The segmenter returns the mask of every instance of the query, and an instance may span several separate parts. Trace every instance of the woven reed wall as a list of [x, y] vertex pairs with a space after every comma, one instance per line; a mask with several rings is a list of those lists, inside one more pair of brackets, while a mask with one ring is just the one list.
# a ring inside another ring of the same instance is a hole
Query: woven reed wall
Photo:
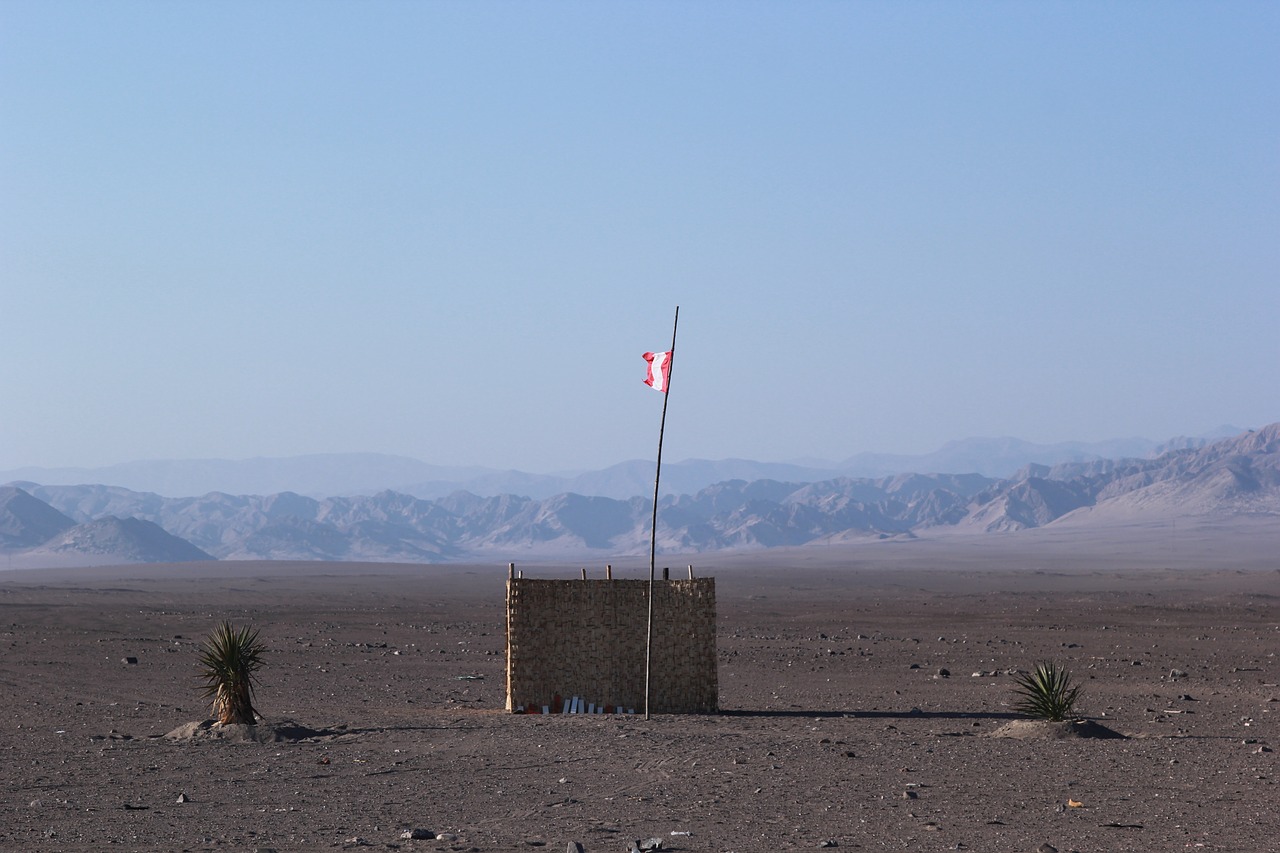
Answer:
[[[567, 700], [574, 695], [599, 705], [644, 711], [646, 629], [649, 587], [648, 580], [561, 580], [509, 578], [507, 598], [507, 709], [551, 706], [557, 694]], [[714, 578], [654, 581], [654, 607], [649, 710], [654, 713], [714, 713], [718, 708]]]

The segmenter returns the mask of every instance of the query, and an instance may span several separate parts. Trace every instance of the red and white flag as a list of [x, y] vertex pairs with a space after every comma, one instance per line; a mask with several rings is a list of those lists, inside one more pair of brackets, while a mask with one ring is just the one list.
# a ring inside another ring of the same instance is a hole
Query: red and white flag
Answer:
[[668, 389], [672, 356], [672, 351], [664, 352], [644, 352], [643, 357], [648, 363], [647, 375], [644, 382], [656, 390], [665, 393]]

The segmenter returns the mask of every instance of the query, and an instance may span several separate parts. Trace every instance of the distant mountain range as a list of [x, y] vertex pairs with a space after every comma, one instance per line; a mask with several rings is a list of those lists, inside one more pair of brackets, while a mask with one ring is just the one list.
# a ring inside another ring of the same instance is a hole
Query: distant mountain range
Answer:
[[[432, 500], [388, 489], [371, 495], [315, 498], [288, 491], [261, 496], [212, 492], [199, 497], [174, 498], [107, 485], [45, 485], [20, 481], [0, 488], [0, 549], [12, 566], [56, 564], [73, 556], [104, 562], [173, 562], [211, 558], [431, 562], [637, 555], [647, 553], [652, 499], [561, 493], [541, 498], [510, 494], [484, 495], [462, 490]], [[1011, 475], [906, 473], [872, 478], [842, 476], [820, 479], [732, 478], [661, 500], [658, 547], [668, 554], [912, 537], [942, 533], [999, 533], [1046, 526], [1247, 514], [1280, 520], [1280, 427], [1279, 423], [1214, 442], [1188, 440], [1154, 458], [1079, 458], [1052, 464], [1025, 464]], [[712, 475], [719, 462], [685, 469], [690, 481]]]
[[[631, 460], [601, 470], [570, 474], [538, 474], [473, 467], [437, 466], [407, 457], [377, 454], [326, 454], [238, 460], [181, 460], [132, 462], [100, 468], [24, 468], [0, 471], [0, 483], [20, 481], [62, 485], [102, 483], [176, 498], [214, 493], [265, 495], [290, 492], [317, 498], [376, 494], [389, 490], [424, 499], [437, 499], [461, 490], [485, 497], [509, 494], [541, 499], [564, 493], [620, 499], [653, 495], [654, 460]], [[948, 443], [938, 450], [925, 455], [859, 454], [840, 462], [770, 463], [733, 459], [713, 461], [696, 459], [664, 464], [661, 486], [663, 495], [691, 494], [716, 483], [737, 479], [751, 481], [766, 479], [797, 483], [817, 482], [840, 477], [875, 478], [910, 473], [974, 473], [994, 478], [1007, 478], [1028, 464], [1052, 465], [1118, 458], [1151, 458], [1171, 449], [1195, 447], [1244, 432], [1241, 428], [1224, 426], [1202, 436], [1177, 438], [1162, 442], [1134, 438], [1091, 443], [1036, 444], [1013, 438], [971, 438]]]

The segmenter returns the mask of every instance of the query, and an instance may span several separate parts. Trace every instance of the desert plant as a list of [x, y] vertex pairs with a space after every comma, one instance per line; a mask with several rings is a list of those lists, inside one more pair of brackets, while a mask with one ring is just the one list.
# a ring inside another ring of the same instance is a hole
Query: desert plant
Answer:
[[1032, 673], [1023, 673], [1016, 676], [1017, 694], [1022, 698], [1015, 706], [1015, 710], [1037, 719], [1058, 722], [1064, 721], [1073, 715], [1074, 706], [1081, 692], [1081, 686], [1072, 686], [1070, 671], [1052, 662], [1037, 663]]
[[257, 715], [251, 701], [257, 672], [263, 664], [265, 645], [259, 638], [258, 631], [245, 627], [237, 629], [228, 622], [224, 622], [214, 630], [206, 641], [199, 658], [200, 676], [205, 682], [200, 695], [213, 697], [213, 713], [220, 724], [255, 724]]

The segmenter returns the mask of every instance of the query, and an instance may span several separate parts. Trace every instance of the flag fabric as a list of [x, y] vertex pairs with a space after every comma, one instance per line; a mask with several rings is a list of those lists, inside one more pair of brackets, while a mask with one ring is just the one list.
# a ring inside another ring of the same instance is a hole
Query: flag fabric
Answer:
[[665, 393], [668, 389], [672, 357], [672, 351], [664, 352], [644, 352], [643, 357], [648, 364], [647, 375], [644, 382], [656, 390]]

